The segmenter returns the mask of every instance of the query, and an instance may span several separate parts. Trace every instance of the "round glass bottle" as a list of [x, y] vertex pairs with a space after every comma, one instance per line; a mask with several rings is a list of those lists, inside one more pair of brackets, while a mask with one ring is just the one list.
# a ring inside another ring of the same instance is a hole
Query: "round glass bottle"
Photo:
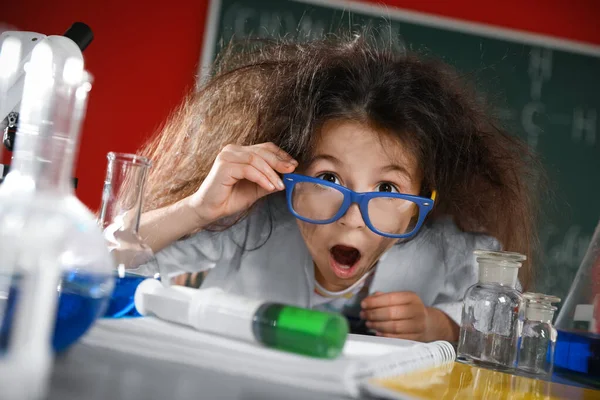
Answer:
[[457, 354], [458, 360], [471, 364], [501, 370], [506, 370], [514, 368], [517, 360], [517, 346], [522, 326], [524, 311], [524, 300], [522, 295], [516, 288], [518, 271], [526, 257], [519, 253], [476, 250], [474, 253], [479, 265], [479, 282], [468, 289], [464, 300], [460, 333]]

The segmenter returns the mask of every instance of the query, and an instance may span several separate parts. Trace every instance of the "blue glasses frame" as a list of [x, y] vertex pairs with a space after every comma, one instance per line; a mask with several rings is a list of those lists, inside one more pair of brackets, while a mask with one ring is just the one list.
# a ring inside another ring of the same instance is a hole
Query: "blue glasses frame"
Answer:
[[[436, 195], [436, 191], [432, 191], [432, 197], [430, 198], [400, 193], [380, 192], [367, 192], [359, 193], [351, 190], [341, 185], [313, 177], [297, 174], [284, 174], [283, 179], [286, 191], [286, 196], [288, 208], [295, 217], [303, 221], [315, 224], [329, 224], [338, 220], [346, 213], [352, 204], [356, 203], [359, 207], [363, 219], [368, 228], [372, 231], [384, 237], [403, 239], [412, 237], [419, 231], [427, 215], [432, 209], [435, 202]], [[419, 208], [419, 217], [415, 226], [410, 232], [402, 234], [391, 234], [379, 231], [371, 223], [368, 213], [368, 203], [371, 199], [380, 197], [397, 198], [410, 201], [416, 204]], [[292, 202], [293, 189], [295, 184], [300, 182], [306, 182], [320, 185], [330, 187], [337, 190], [343, 194], [344, 198], [339, 210], [333, 217], [327, 220], [312, 220], [301, 216], [293, 209]]]

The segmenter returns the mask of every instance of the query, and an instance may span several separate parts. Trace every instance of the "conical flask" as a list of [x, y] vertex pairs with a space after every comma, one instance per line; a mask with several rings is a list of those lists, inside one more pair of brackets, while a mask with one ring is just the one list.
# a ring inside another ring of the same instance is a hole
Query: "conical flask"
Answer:
[[598, 305], [600, 293], [600, 222], [596, 229], [585, 256], [579, 268], [564, 305], [561, 310], [557, 319], [556, 328], [563, 330], [570, 330], [583, 331], [600, 334], [600, 303]]
[[565, 373], [575, 379], [600, 387], [600, 222], [599, 222], [564, 304], [559, 314], [555, 325], [558, 331], [554, 360], [556, 373]]

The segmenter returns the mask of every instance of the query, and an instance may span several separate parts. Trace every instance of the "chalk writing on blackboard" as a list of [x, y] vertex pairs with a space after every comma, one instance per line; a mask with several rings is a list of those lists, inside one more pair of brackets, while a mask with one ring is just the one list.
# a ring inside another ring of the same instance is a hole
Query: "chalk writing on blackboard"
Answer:
[[585, 109], [581, 107], [575, 108], [573, 113], [572, 134], [572, 138], [575, 143], [582, 142], [590, 146], [594, 146], [596, 142], [597, 122], [597, 110], [589, 108]]
[[545, 116], [545, 120], [552, 124], [570, 125], [571, 138], [574, 143], [580, 143], [589, 146], [596, 145], [597, 127], [597, 109], [580, 106], [574, 107], [572, 115], [566, 115], [560, 114], [556, 115], [546, 116], [547, 109], [542, 101], [543, 85], [552, 79], [553, 63], [553, 51], [547, 48], [535, 47], [530, 50], [528, 72], [530, 80], [530, 95], [531, 101], [524, 106], [521, 113], [521, 124], [527, 135], [527, 141], [531, 148], [536, 149], [544, 130], [543, 124], [535, 121], [540, 116]]
[[552, 50], [546, 48], [534, 47], [531, 52], [530, 55], [528, 72], [531, 80], [530, 95], [533, 100], [540, 100], [542, 94], [542, 90], [544, 82], [550, 80], [552, 76]]

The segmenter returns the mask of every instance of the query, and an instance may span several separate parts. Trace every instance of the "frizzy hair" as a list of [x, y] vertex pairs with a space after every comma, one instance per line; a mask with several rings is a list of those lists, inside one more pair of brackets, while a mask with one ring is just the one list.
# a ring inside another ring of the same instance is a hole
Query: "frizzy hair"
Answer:
[[[148, 178], [145, 205], [146, 210], [169, 205], [194, 193], [206, 177], [218, 153], [228, 144], [248, 145], [271, 141], [295, 157], [301, 165], [309, 158], [317, 140], [319, 129], [326, 120], [340, 119], [362, 122], [393, 135], [414, 152], [423, 178], [422, 187], [424, 196], [437, 189], [438, 197], [429, 221], [444, 216], [451, 216], [462, 231], [486, 233], [496, 238], [505, 250], [520, 252], [531, 258], [537, 243], [536, 227], [537, 223], [536, 190], [541, 171], [538, 161], [525, 144], [502, 128], [483, 99], [459, 73], [440, 61], [411, 54], [402, 54], [376, 45], [364, 35], [347, 35], [297, 43], [288, 40], [262, 41], [256, 46], [229, 45], [216, 62], [210, 78], [197, 91], [190, 93], [159, 133], [148, 142], [141, 153], [154, 161]], [[521, 283], [527, 287], [532, 271], [530, 260], [520, 272]]]

